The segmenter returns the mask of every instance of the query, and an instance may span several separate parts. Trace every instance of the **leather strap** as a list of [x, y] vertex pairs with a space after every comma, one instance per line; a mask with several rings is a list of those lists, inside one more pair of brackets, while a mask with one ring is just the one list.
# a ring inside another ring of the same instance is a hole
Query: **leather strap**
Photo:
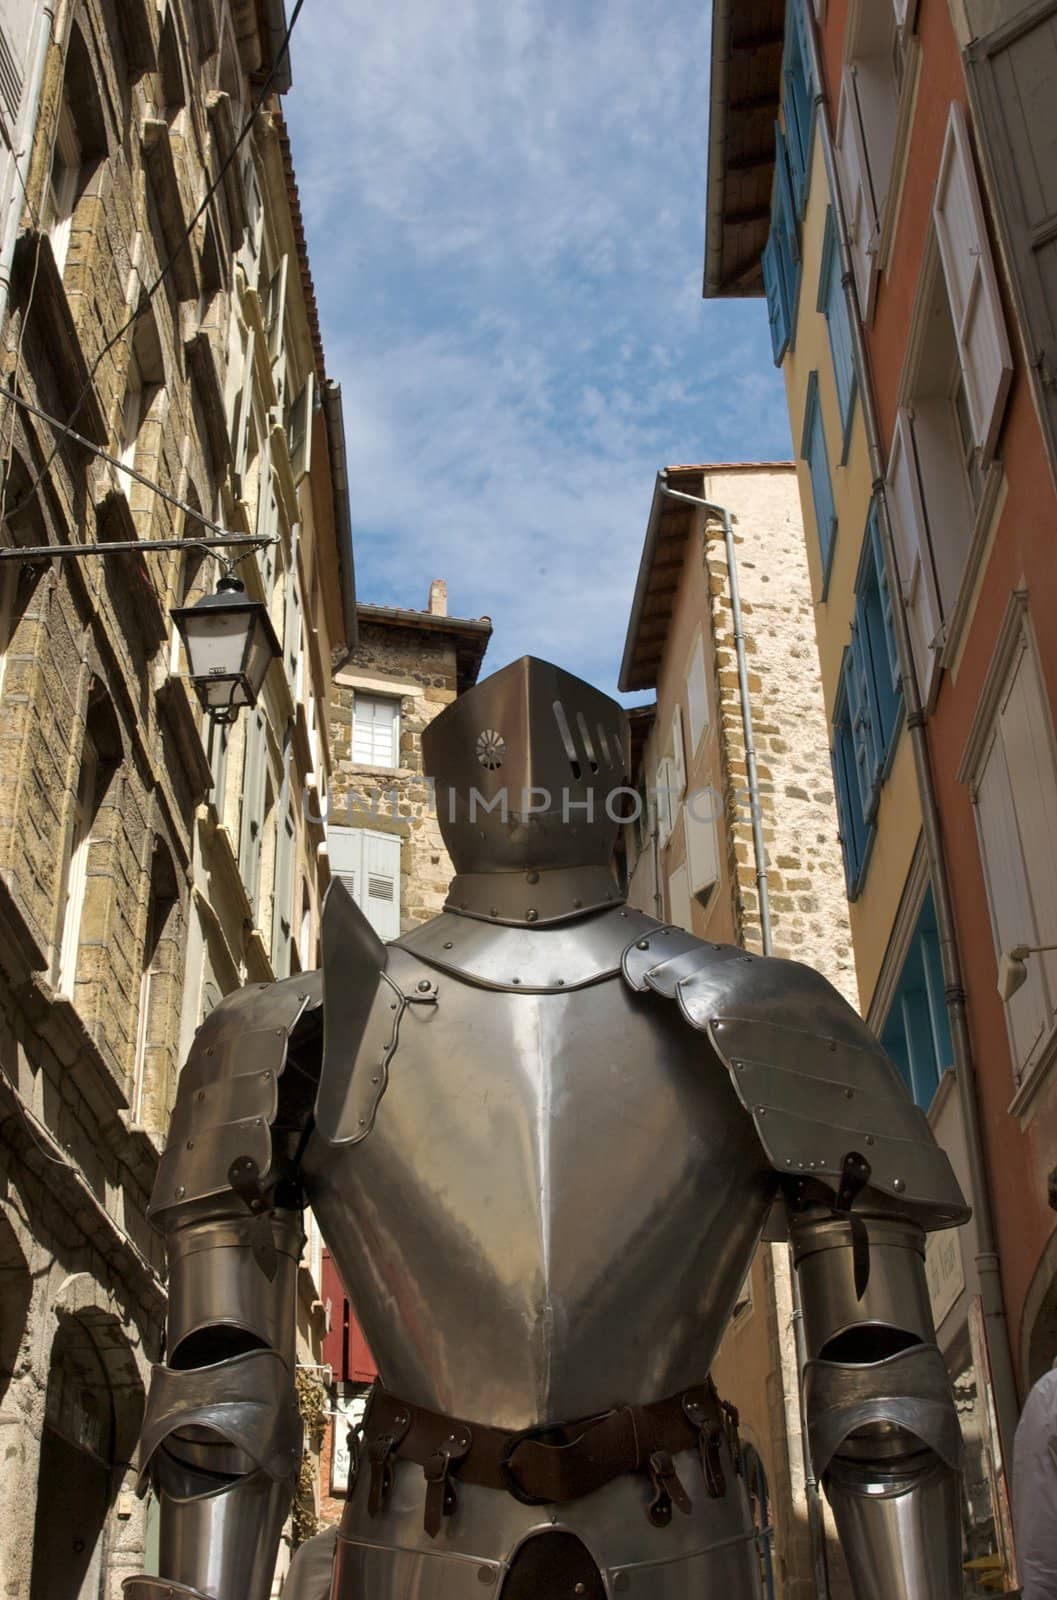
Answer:
[[425, 1529], [433, 1538], [457, 1504], [457, 1480], [507, 1492], [526, 1504], [558, 1504], [579, 1499], [630, 1471], [648, 1474], [653, 1492], [645, 1510], [657, 1527], [670, 1523], [673, 1506], [688, 1515], [693, 1505], [674, 1465], [674, 1455], [698, 1447], [708, 1494], [718, 1498], [726, 1492], [719, 1447], [726, 1441], [736, 1462], [736, 1414], [724, 1409], [710, 1381], [650, 1405], [626, 1407], [570, 1423], [511, 1431], [453, 1418], [402, 1401], [376, 1383], [363, 1425], [371, 1474], [368, 1509], [373, 1517], [383, 1508], [392, 1482], [392, 1461], [400, 1457], [422, 1465], [426, 1481]]

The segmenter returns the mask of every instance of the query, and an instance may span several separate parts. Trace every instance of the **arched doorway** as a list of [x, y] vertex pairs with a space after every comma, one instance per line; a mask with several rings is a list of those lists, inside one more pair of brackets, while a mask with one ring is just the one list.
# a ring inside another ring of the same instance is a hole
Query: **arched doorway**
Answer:
[[41, 1445], [30, 1595], [28, 1600], [98, 1600], [103, 1593], [109, 1514], [127, 1464], [142, 1415], [143, 1391], [127, 1341], [115, 1316], [95, 1309], [78, 1315], [63, 1315], [52, 1347]]

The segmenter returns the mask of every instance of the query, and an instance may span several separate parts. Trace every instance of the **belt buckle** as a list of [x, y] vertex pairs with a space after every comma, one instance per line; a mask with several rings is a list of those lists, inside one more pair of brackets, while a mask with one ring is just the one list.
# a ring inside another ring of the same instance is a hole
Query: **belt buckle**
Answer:
[[542, 1435], [553, 1431], [553, 1427], [530, 1427], [508, 1435], [498, 1462], [500, 1474], [507, 1492], [520, 1503], [527, 1506], [540, 1506], [550, 1503], [545, 1497], [533, 1496], [523, 1489], [516, 1478], [512, 1461], [512, 1457], [521, 1444], [530, 1440], [538, 1440]]

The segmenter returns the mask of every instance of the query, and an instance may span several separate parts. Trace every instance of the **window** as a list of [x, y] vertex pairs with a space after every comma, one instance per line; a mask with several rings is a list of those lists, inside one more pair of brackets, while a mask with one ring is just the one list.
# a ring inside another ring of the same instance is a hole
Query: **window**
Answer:
[[803, 10], [804, 0], [791, 0], [787, 13], [783, 83], [784, 89], [783, 106], [788, 155], [796, 214], [803, 217], [809, 187], [814, 119], [814, 87], [809, 65], [810, 55], [806, 31], [808, 24]]
[[371, 830], [332, 826], [328, 831], [328, 847], [333, 872], [347, 881], [350, 892], [381, 939], [388, 940], [398, 938], [400, 931], [400, 861], [401, 839], [397, 836]]
[[57, 991], [69, 997], [73, 995], [82, 916], [87, 878], [87, 862], [92, 824], [96, 813], [99, 767], [98, 754], [91, 736], [86, 734], [82, 749], [81, 762], [68, 836], [68, 855], [63, 893], [59, 899], [62, 906], [61, 938], [55, 980]]
[[281, 818], [276, 845], [275, 883], [272, 934], [272, 965], [277, 979], [289, 976], [291, 969], [291, 945], [294, 927], [294, 909], [293, 902], [294, 882], [295, 828], [293, 818], [287, 806]]
[[[986, 712], [968, 773], [991, 918], [996, 959], [1018, 945], [1057, 945], [1057, 768], [1052, 721], [1026, 619], [1019, 611], [1005, 631], [1009, 642], [1001, 646], [985, 695]], [[1034, 954], [1026, 962], [1026, 981], [1005, 1005], [1015, 1078], [1020, 1082], [1038, 1063], [1051, 1038], [1057, 1013], [1057, 952]]]
[[857, 384], [847, 300], [842, 283], [840, 255], [833, 212], [830, 207], [827, 212], [821, 265], [817, 309], [826, 317], [837, 394], [843, 430], [842, 461], [846, 459]]
[[691, 761], [696, 754], [701, 737], [709, 723], [709, 709], [702, 635], [699, 631], [695, 639], [686, 679], [688, 716], [690, 737], [689, 756]]
[[64, 94], [55, 141], [49, 189], [50, 219], [50, 236], [53, 255], [59, 274], [63, 274], [71, 237], [73, 216], [80, 193], [82, 164], [82, 156], [79, 139], [69, 105]]
[[796, 217], [796, 207], [785, 136], [776, 123], [775, 133], [776, 149], [770, 233], [763, 253], [762, 264], [771, 334], [773, 359], [778, 366], [792, 345], [800, 276], [800, 249]]
[[[156, 400], [163, 394], [165, 377], [160, 345], [153, 314], [148, 312], [137, 319], [126, 376], [126, 384], [121, 416], [118, 455], [125, 465], [135, 468], [137, 455], [144, 444], [144, 427], [150, 417]], [[142, 505], [148, 508], [153, 502], [153, 495], [121, 474], [120, 479], [122, 488], [138, 506], [140, 492], [147, 496]]]
[[921, 698], [928, 706], [937, 692], [943, 648], [957, 635], [980, 557], [997, 480], [988, 470], [993, 460], [1012, 371], [1012, 363], [969, 144], [964, 110], [952, 105], [933, 209], [935, 246], [920, 287], [920, 333], [911, 352], [889, 460], [888, 498]]
[[818, 373], [811, 372], [808, 383], [801, 452], [808, 465], [811, 482], [817, 534], [822, 562], [822, 598], [825, 598], [837, 527], [837, 520], [819, 394]]
[[719, 879], [719, 838], [715, 806], [715, 794], [713, 790], [698, 791], [690, 796], [683, 811], [686, 859], [689, 892], [703, 907], [708, 905]]
[[882, 1043], [895, 1062], [916, 1104], [927, 1112], [943, 1072], [954, 1063], [934, 906], [929, 890], [906, 955], [888, 1015], [881, 1033]]
[[846, 54], [836, 126], [835, 151], [844, 200], [861, 313], [867, 322], [872, 316], [877, 278], [895, 209], [893, 183], [900, 166], [899, 151], [906, 134], [910, 74], [907, 70], [912, 7], [904, 0], [854, 0], [846, 32]]
[[839, 819], [849, 897], [853, 899], [861, 887], [882, 787], [888, 769], [902, 707], [898, 659], [875, 505], [868, 518], [856, 587], [856, 598], [849, 643], [844, 655], [834, 723], [833, 761]]
[[394, 769], [399, 766], [400, 728], [400, 702], [396, 698], [371, 695], [355, 691], [353, 713], [353, 760], [355, 764]]
[[165, 1044], [167, 1018], [158, 1017], [161, 983], [168, 969], [164, 949], [171, 916], [177, 903], [177, 881], [171, 857], [161, 839], [156, 839], [152, 858], [151, 879], [144, 943], [142, 952], [132, 1104], [132, 1117], [135, 1124], [144, 1126], [146, 1105], [150, 1092], [151, 1052], [156, 1046]]

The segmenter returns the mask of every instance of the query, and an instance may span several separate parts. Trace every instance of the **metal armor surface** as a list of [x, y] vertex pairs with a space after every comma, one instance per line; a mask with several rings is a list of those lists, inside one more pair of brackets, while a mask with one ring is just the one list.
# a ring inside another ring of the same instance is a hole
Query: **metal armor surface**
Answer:
[[[768, 1216], [786, 1211], [804, 1287], [810, 1373], [808, 1422], [860, 1599], [949, 1600], [958, 1565], [955, 1412], [934, 1340], [922, 1258], [923, 1232], [966, 1214], [949, 1168], [874, 1039], [834, 991], [801, 968], [701, 942], [620, 905], [608, 862], [617, 826], [609, 799], [624, 783], [622, 714], [612, 702], [556, 668], [528, 659], [501, 671], [437, 717], [424, 741], [444, 835], [459, 874], [443, 915], [385, 947], [338, 882], [323, 917], [323, 1043], [315, 978], [298, 979], [232, 1002], [202, 1030], [184, 1079], [153, 1211], [171, 1241], [178, 1366], [161, 1374], [147, 1427], [162, 1504], [162, 1561], [174, 1591], [223, 1600], [262, 1600], [288, 1495], [295, 1234], [302, 1203], [311, 1203], [378, 1364], [390, 1417], [356, 1479], [337, 1540], [330, 1600], [525, 1600], [538, 1583], [596, 1600], [755, 1600], [760, 1577], [747, 1500], [728, 1437], [641, 1446], [648, 1419], [670, 1404], [683, 1428], [689, 1391], [702, 1384]], [[586, 1490], [570, 1474], [542, 1505], [510, 1471], [511, 1450], [589, 1452], [604, 1428], [631, 1441]], [[220, 1369], [238, 1376], [238, 1404], [217, 1412]], [[412, 1453], [422, 1412], [434, 1413], [438, 1442]], [[490, 1433], [497, 1452], [491, 1478], [473, 1466]], [[674, 1485], [663, 1519], [655, 1517], [658, 1482]], [[129, 1596], [154, 1600], [152, 1580], [135, 1578]], [[473, 816], [474, 787], [491, 807]]]

